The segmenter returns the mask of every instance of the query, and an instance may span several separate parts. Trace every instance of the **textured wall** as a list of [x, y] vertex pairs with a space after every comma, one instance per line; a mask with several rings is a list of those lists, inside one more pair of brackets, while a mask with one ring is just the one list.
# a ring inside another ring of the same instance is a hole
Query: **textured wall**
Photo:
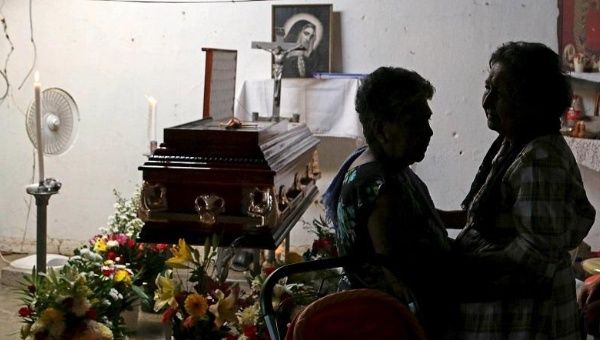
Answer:
[[[489, 56], [495, 47], [507, 40], [537, 40], [556, 48], [556, 1], [455, 0], [449, 1], [425, 0], [421, 1], [393, 0], [278, 1], [174, 4], [68, 0], [34, 0], [32, 9], [34, 37], [37, 47], [37, 68], [44, 86], [64, 88], [74, 96], [81, 112], [79, 137], [72, 149], [64, 155], [46, 158], [46, 174], [63, 182], [61, 193], [50, 200], [48, 223], [49, 238], [60, 240], [85, 240], [94, 234], [112, 212], [113, 187], [128, 196], [141, 181], [141, 173], [136, 169], [144, 160], [146, 150], [147, 102], [143, 95], [153, 95], [158, 101], [158, 127], [162, 128], [198, 119], [202, 114], [204, 56], [201, 47], [238, 49], [238, 90], [244, 80], [269, 78], [271, 58], [263, 51], [250, 49], [250, 42], [270, 40], [271, 5], [290, 3], [333, 3], [336, 20], [334, 38], [334, 71], [369, 72], [381, 65], [397, 65], [417, 70], [435, 84], [437, 92], [431, 104], [433, 110], [432, 125], [435, 131], [426, 160], [414, 167], [429, 185], [434, 199], [441, 208], [457, 208], [493, 135], [486, 129], [480, 101]], [[32, 77], [25, 79], [35, 55], [30, 39], [28, 1], [5, 1], [1, 8], [14, 49], [6, 67], [10, 86], [9, 97], [0, 104], [4, 127], [0, 137], [0, 175], [4, 180], [0, 206], [0, 243], [5, 250], [8, 240], [33, 240], [35, 236], [35, 209], [23, 188], [33, 181], [34, 153], [25, 132], [23, 113], [32, 99]], [[355, 142], [324, 138], [321, 155], [324, 166], [322, 185], [326, 184], [344, 155], [352, 149]], [[297, 227], [293, 235], [294, 243], [305, 243], [312, 239]], [[0, 61], [11, 51], [7, 39], [0, 39]], [[319, 213], [311, 210], [306, 219]]]

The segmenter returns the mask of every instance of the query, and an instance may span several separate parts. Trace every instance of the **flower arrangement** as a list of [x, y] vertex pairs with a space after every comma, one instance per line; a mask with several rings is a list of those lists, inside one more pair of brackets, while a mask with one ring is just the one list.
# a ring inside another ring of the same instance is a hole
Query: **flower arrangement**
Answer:
[[[263, 285], [268, 276], [277, 268], [287, 263], [276, 257], [275, 262], [267, 265], [263, 267], [260, 273], [254, 276], [248, 275], [248, 280], [251, 289], [250, 293], [236, 314], [237, 318], [237, 325], [240, 335], [239, 339], [249, 340], [270, 339], [259, 305], [259, 300]], [[274, 286], [273, 290], [272, 305], [278, 316], [278, 320], [285, 320], [281, 323], [282, 329], [285, 329], [285, 324], [292, 319], [299, 307], [307, 304], [317, 294], [312, 286], [297, 282], [289, 282], [283, 280]], [[302, 258], [300, 255], [291, 252], [292, 262]]]
[[[155, 283], [157, 288], [154, 295], [155, 303], [154, 307], [155, 311], [163, 311], [162, 323], [171, 324], [174, 339], [218, 339], [236, 335], [235, 330], [229, 325], [235, 322], [235, 314], [240, 290], [238, 285], [233, 285], [215, 281], [208, 273], [209, 267], [214, 264], [214, 259], [219, 241], [217, 237], [207, 238], [204, 247], [204, 253], [201, 257], [199, 250], [188, 246], [184, 239], [180, 239], [178, 243], [171, 248], [172, 257], [166, 260], [166, 264], [170, 269], [157, 276]], [[188, 279], [182, 279], [182, 270], [190, 274]]]
[[126, 266], [118, 265], [107, 266], [101, 256], [88, 249], [80, 249], [59, 271], [49, 267], [47, 274], [37, 272], [35, 268], [30, 276], [26, 276], [20, 292], [23, 305], [18, 312], [24, 323], [21, 329], [21, 339], [111, 339], [124, 337], [126, 330], [123, 324], [122, 311], [130, 306], [137, 294], [143, 295], [143, 292], [132, 287], [132, 273]]
[[[137, 217], [137, 212], [140, 206], [140, 194], [137, 190], [130, 199], [126, 199], [119, 192], [113, 190], [116, 200], [114, 205], [115, 213], [108, 218], [108, 223], [106, 227], [100, 228], [101, 234], [94, 236], [86, 247], [101, 255], [108, 266], [112, 264], [125, 265], [135, 273], [133, 285], [142, 286], [148, 295], [152, 295], [155, 289], [154, 281], [157, 275], [166, 269], [165, 262], [169, 254], [169, 244], [152, 244], [140, 243], [136, 241], [144, 222]], [[147, 307], [151, 306], [151, 300], [146, 298], [143, 302]]]
[[[248, 292], [241, 290], [237, 283], [221, 282], [213, 278], [214, 266], [214, 259], [219, 241], [217, 236], [205, 242], [203, 256], [198, 249], [188, 246], [183, 238], [171, 248], [172, 256], [166, 262], [169, 269], [156, 277], [157, 288], [154, 295], [155, 310], [163, 312], [162, 322], [170, 325], [175, 339], [269, 339], [259, 308], [259, 294], [265, 279], [274, 268], [282, 263], [278, 261], [272, 266], [265, 266], [257, 276], [248, 275], [248, 282], [251, 288]], [[276, 286], [274, 302], [276, 307], [293, 306], [294, 299], [303, 286], [298, 284], [288, 285], [283, 283]], [[188, 273], [189, 278], [182, 277], [182, 270]]]
[[313, 260], [330, 257], [337, 257], [338, 253], [335, 241], [335, 229], [321, 216], [318, 218], [313, 219], [311, 223], [307, 222], [303, 220], [305, 230], [306, 230], [314, 234], [317, 238], [313, 242], [312, 246], [302, 256], [307, 260]]

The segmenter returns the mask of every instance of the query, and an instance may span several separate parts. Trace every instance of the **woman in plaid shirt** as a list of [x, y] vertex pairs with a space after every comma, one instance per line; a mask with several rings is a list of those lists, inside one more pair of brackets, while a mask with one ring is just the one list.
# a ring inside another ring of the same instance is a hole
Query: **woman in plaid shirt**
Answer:
[[575, 280], [568, 251], [576, 247], [586, 235], [594, 221], [595, 211], [587, 199], [578, 167], [570, 150], [559, 132], [561, 116], [570, 105], [572, 92], [569, 82], [562, 70], [560, 57], [545, 45], [537, 43], [509, 42], [497, 49], [490, 58], [490, 72], [485, 84], [485, 91], [482, 102], [489, 128], [498, 132], [499, 136], [486, 155], [462, 207], [466, 210], [466, 224], [455, 242], [456, 250], [470, 259], [469, 272], [476, 268], [478, 289], [467, 294], [467, 302], [461, 302], [454, 335], [459, 339], [580, 339], [582, 335], [575, 293]]

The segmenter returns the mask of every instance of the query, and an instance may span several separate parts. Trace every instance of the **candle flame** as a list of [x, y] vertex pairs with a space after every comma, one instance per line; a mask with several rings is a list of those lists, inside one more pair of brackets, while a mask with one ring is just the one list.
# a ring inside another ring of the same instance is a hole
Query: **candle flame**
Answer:
[[35, 82], [39, 82], [39, 71], [36, 70], [34, 74], [34, 80]]
[[151, 105], [156, 105], [157, 101], [154, 97], [150, 96], [145, 95], [147, 96], [146, 97], [148, 101]]

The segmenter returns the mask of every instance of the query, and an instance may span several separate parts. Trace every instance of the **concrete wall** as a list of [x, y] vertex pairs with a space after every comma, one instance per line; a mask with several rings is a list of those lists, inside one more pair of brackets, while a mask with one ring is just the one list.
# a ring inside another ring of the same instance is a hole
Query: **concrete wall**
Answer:
[[[128, 196], [141, 181], [141, 173], [136, 169], [145, 159], [147, 147], [147, 103], [144, 94], [158, 99], [158, 129], [198, 119], [202, 115], [204, 56], [201, 47], [238, 49], [238, 90], [244, 80], [270, 78], [270, 56], [263, 51], [250, 49], [250, 41], [266, 41], [271, 39], [271, 5], [291, 3], [303, 4], [332, 3], [335, 14], [334, 31], [333, 71], [367, 73], [382, 65], [395, 65], [417, 70], [436, 85], [437, 92], [431, 104], [433, 110], [432, 125], [435, 132], [425, 161], [414, 167], [428, 184], [436, 204], [445, 209], [457, 208], [493, 135], [486, 127], [480, 101], [490, 52], [507, 40], [531, 40], [557, 47], [556, 21], [558, 12], [556, 1], [455, 0], [451, 1], [366, 0], [225, 2], [221, 3], [127, 3], [114, 1], [34, 0], [32, 11], [33, 35], [37, 51], [35, 69], [39, 70], [43, 87], [59, 87], [69, 91], [79, 105], [81, 120], [78, 139], [70, 151], [64, 155], [46, 158], [46, 174], [63, 182], [61, 193], [51, 199], [48, 214], [48, 230], [51, 246], [64, 242], [77, 243], [92, 236], [113, 211], [113, 188]], [[34, 181], [34, 152], [25, 132], [24, 113], [33, 97], [32, 76], [26, 77], [34, 61], [34, 48], [30, 42], [29, 1], [5, 1], [0, 10], [6, 21], [8, 35], [15, 48], [6, 65], [10, 94], [0, 105], [4, 128], [0, 136], [0, 177], [4, 179], [0, 199], [0, 249], [19, 250], [31, 246], [35, 240], [35, 206], [23, 188]], [[354, 141], [324, 137], [321, 153], [324, 175], [320, 186], [325, 186], [343, 158], [354, 147]], [[308, 243], [313, 238], [297, 227], [291, 236], [294, 244]], [[5, 60], [10, 51], [8, 39], [0, 38], [0, 60]], [[312, 209], [305, 218], [309, 222], [320, 211]], [[0, 92], [6, 87], [0, 81]]]

